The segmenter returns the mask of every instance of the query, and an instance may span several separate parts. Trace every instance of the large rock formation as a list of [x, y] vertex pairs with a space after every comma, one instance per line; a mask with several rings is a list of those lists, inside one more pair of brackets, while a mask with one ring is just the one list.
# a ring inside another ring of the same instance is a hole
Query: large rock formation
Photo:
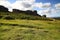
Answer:
[[22, 13], [30, 15], [39, 16], [41, 15], [38, 15], [36, 10], [32, 11], [30, 10], [24, 11], [16, 9], [13, 9], [13, 12], [18, 13]]
[[20, 10], [16, 9], [13, 9], [13, 12], [20, 13], [24, 13], [25, 11]]
[[[29, 10], [25, 11], [16, 9], [13, 9], [14, 14], [15, 13], [19, 13], [31, 15], [36, 16], [41, 16], [39, 15], [38, 15], [36, 10], [33, 11]], [[0, 5], [0, 12], [9, 12], [8, 9], [9, 8], [3, 7], [5, 6]]]
[[5, 6], [0, 5], [0, 12], [8, 12], [8, 8], [4, 7]]

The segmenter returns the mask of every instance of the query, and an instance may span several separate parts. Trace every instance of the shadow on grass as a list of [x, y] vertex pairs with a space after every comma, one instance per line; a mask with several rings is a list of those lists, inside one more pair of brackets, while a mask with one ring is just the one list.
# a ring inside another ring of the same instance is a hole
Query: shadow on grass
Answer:
[[0, 27], [2, 25], [14, 26], [24, 27], [31, 28], [43, 29], [44, 28], [40, 27], [29, 25], [17, 24], [10, 24], [4, 23], [0, 23]]
[[0, 20], [2, 17], [4, 16], [0, 16]]

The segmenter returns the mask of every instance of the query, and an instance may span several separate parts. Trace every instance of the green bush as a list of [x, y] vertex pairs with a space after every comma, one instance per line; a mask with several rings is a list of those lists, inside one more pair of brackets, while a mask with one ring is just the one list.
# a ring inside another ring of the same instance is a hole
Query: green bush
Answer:
[[0, 16], [0, 20], [2, 17], [4, 16]]
[[14, 20], [16, 19], [10, 16], [7, 16], [3, 19], [10, 20]]
[[13, 13], [7, 12], [1, 12], [0, 14], [7, 17], [3, 18], [5, 19], [10, 20], [18, 19], [22, 19], [33, 20], [44, 20], [48, 21], [52, 21], [54, 20], [50, 18], [46, 18], [46, 15], [40, 16], [42, 17], [38, 16], [35, 16], [22, 13], [15, 13], [11, 12]]

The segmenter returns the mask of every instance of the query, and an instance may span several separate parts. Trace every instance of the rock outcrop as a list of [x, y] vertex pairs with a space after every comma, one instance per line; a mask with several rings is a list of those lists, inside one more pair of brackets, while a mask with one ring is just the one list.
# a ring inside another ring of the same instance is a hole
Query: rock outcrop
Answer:
[[[31, 15], [36, 16], [41, 16], [39, 15], [38, 15], [36, 10], [33, 11], [29, 10], [24, 11], [22, 10], [17, 9], [13, 9], [13, 12], [18, 14], [19, 13]], [[0, 5], [0, 12], [9, 12], [8, 9], [9, 8], [3, 7], [5, 6]]]
[[18, 13], [22, 13], [30, 15], [39, 16], [41, 15], [38, 15], [36, 10], [32, 11], [30, 10], [24, 11], [16, 9], [13, 9], [13, 12]]
[[4, 7], [5, 6], [0, 5], [0, 12], [8, 12], [8, 8]]
[[20, 13], [24, 13], [25, 11], [20, 10], [16, 9], [13, 9], [13, 12]]

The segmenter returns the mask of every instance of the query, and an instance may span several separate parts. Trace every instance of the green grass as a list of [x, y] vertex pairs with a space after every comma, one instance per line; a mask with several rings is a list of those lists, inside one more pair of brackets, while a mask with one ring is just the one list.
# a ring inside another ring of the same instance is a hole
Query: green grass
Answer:
[[49, 21], [35, 20], [18, 20], [20, 19], [12, 20], [5, 20], [1, 19], [0, 22], [0, 40], [60, 40], [60, 21], [56, 20], [57, 21]]
[[[6, 12], [0, 12], [0, 40], [60, 40], [60, 20], [54, 20], [50, 18], [46, 18], [37, 16], [28, 15], [24, 14], [20, 14], [19, 12], [19, 14]], [[6, 17], [10, 17], [10, 18], [8, 19], [10, 20], [6, 19]], [[10, 19], [11, 18], [12, 16], [12, 19]], [[14, 20], [13, 21], [13, 19], [14, 19]]]
[[[23, 19], [28, 20], [47, 20], [45, 21], [49, 20], [47, 21], [53, 21], [53, 19], [52, 18], [48, 18], [40, 16], [36, 16], [30, 15], [23, 13], [16, 13], [4, 12], [0, 12], [0, 19], [6, 19], [7, 16], [8, 18], [12, 19], [10, 18], [15, 19], [21, 19], [25, 20]], [[1, 16], [2, 16], [2, 17], [1, 18]]]

